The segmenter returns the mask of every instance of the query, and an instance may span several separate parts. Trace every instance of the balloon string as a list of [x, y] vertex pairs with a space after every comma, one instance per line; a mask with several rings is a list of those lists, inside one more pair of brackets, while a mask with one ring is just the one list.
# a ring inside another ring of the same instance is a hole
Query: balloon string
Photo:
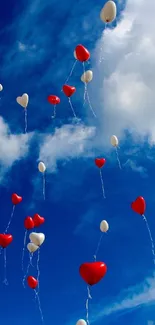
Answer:
[[98, 252], [100, 247], [103, 236], [103, 235], [102, 233], [98, 242], [97, 248], [95, 252], [94, 257], [94, 258], [96, 262], [97, 254]]
[[38, 305], [39, 309], [42, 322], [44, 325], [44, 320], [43, 313], [41, 307], [40, 299], [37, 291], [35, 290], [34, 289], [35, 295], [35, 300], [37, 297]]
[[27, 133], [27, 109], [25, 107], [25, 133]]
[[14, 204], [12, 211], [10, 219], [6, 228], [4, 234], [7, 233], [8, 230], [12, 221], [13, 216], [14, 214], [15, 206]]
[[117, 146], [116, 148], [115, 146], [116, 156], [117, 160], [120, 170], [122, 169], [119, 157], [118, 152]]
[[45, 177], [45, 173], [43, 173], [43, 197], [45, 201], [45, 190], [46, 184]]
[[34, 254], [29, 252], [29, 261], [31, 266], [33, 267], [32, 261], [33, 255]]
[[68, 98], [70, 106], [72, 110], [74, 117], [77, 118], [77, 117], [74, 110], [72, 103], [70, 98]]
[[153, 262], [155, 265], [155, 249], [153, 240], [150, 228], [146, 217], [144, 216], [146, 215], [142, 215], [143, 218], [146, 224], [147, 229], [149, 234], [150, 239], [152, 248]]
[[22, 252], [22, 272], [24, 269], [24, 258], [25, 250], [26, 240], [27, 234], [27, 230], [25, 231], [24, 240], [24, 244]]
[[90, 292], [90, 290], [89, 286], [87, 286], [88, 298], [87, 296], [86, 305], [86, 319], [87, 325], [89, 325], [89, 299], [92, 299]]
[[71, 77], [77, 62], [77, 60], [75, 60], [75, 61], [68, 76], [66, 80], [65, 81], [65, 85], [67, 83], [70, 77]]
[[4, 279], [3, 283], [6, 285], [8, 285], [7, 274], [7, 263], [6, 252], [6, 248], [4, 248]]
[[39, 291], [39, 283], [40, 271], [39, 267], [40, 253], [40, 247], [38, 250], [37, 266], [37, 270], [38, 274], [37, 274], [38, 288], [38, 293]]
[[53, 115], [50, 117], [54, 119], [56, 116], [56, 105], [54, 105], [54, 108]]
[[[100, 49], [100, 53], [99, 66], [101, 64], [104, 59], [103, 55], [102, 54], [103, 50], [103, 46], [101, 45]], [[107, 27], [107, 23], [105, 23], [105, 29], [104, 29], [105, 31]]]
[[25, 283], [26, 277], [28, 274], [30, 266], [31, 264], [33, 267], [32, 263], [33, 253], [30, 253], [29, 256], [29, 264], [28, 264], [26, 272], [23, 278], [22, 284], [23, 282], [23, 286], [25, 289]]
[[87, 89], [86, 91], [86, 95], [88, 102], [90, 108], [94, 116], [95, 118], [96, 116], [96, 115], [92, 107], [89, 96]]
[[100, 172], [101, 184], [102, 188], [103, 198], [106, 198], [105, 195], [104, 185], [103, 180], [101, 169], [100, 168]]
[[[84, 100], [83, 107], [85, 105], [87, 92], [87, 84], [88, 83], [84, 82]], [[85, 65], [83, 61], [83, 72], [85, 75]]]

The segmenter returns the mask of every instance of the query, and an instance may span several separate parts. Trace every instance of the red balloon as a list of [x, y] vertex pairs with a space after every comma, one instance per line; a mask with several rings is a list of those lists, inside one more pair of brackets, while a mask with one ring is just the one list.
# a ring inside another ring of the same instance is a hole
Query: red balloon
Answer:
[[64, 85], [63, 86], [63, 90], [64, 94], [68, 97], [70, 97], [75, 93], [76, 89], [74, 86]]
[[47, 99], [50, 104], [55, 105], [59, 104], [60, 102], [60, 98], [54, 95], [49, 95]]
[[5, 248], [12, 242], [13, 238], [11, 234], [0, 234], [0, 246], [3, 248]]
[[83, 62], [87, 61], [90, 57], [90, 53], [89, 52], [84, 46], [80, 44], [81, 45], [77, 45], [75, 49], [75, 52], [77, 59], [78, 60], [82, 62]]
[[33, 289], [35, 289], [38, 285], [38, 280], [31, 276], [28, 276], [27, 279], [28, 286]]
[[96, 158], [95, 161], [95, 163], [98, 168], [102, 168], [106, 162], [106, 159], [104, 158]]
[[89, 285], [93, 285], [98, 283], [105, 275], [107, 271], [107, 267], [105, 263], [101, 262], [93, 262], [89, 263], [85, 263], [80, 266], [79, 271], [81, 276], [85, 282]]
[[30, 217], [29, 216], [25, 218], [24, 223], [24, 227], [28, 230], [35, 228], [34, 227], [34, 220]]
[[14, 193], [13, 192], [12, 196], [11, 200], [12, 198], [12, 203], [15, 205], [19, 204], [22, 200], [22, 197], [17, 195], [18, 194]]
[[45, 221], [44, 217], [41, 217], [39, 214], [35, 214], [33, 218], [34, 226], [34, 227], [38, 227], [44, 223]]
[[146, 205], [145, 199], [143, 197], [139, 196], [135, 201], [131, 203], [131, 207], [133, 210], [135, 212], [141, 215], [143, 215], [145, 213]]

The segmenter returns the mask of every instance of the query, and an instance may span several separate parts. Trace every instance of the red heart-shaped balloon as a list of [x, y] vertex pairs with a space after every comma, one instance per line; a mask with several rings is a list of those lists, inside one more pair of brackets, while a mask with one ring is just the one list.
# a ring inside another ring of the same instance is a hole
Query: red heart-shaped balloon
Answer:
[[60, 98], [57, 96], [53, 95], [49, 95], [47, 99], [50, 104], [55, 105], [59, 104], [60, 102]]
[[131, 203], [131, 207], [133, 210], [135, 212], [141, 215], [143, 215], [145, 213], [146, 205], [145, 199], [143, 197], [139, 196], [135, 201]]
[[29, 216], [25, 218], [24, 222], [24, 226], [27, 230], [35, 228], [34, 227], [34, 222], [32, 218], [32, 217]]
[[11, 234], [0, 234], [0, 246], [3, 248], [5, 248], [12, 242], [13, 238]]
[[41, 217], [39, 214], [35, 214], [33, 218], [34, 226], [34, 227], [38, 227], [44, 223], [45, 221], [44, 217]]
[[93, 262], [89, 263], [85, 263], [80, 266], [79, 271], [81, 276], [85, 282], [89, 285], [93, 285], [98, 283], [105, 275], [107, 271], [107, 267], [105, 263], [101, 262]]
[[106, 162], [106, 159], [104, 158], [96, 158], [95, 161], [95, 163], [98, 168], [102, 168]]
[[74, 86], [64, 85], [63, 84], [63, 89], [62, 87], [64, 94], [68, 97], [70, 97], [75, 93], [76, 89]]
[[28, 286], [33, 289], [35, 289], [36, 288], [38, 284], [38, 280], [36, 279], [32, 276], [28, 276], [27, 279]]
[[22, 197], [17, 195], [18, 194], [14, 193], [13, 192], [12, 196], [11, 200], [12, 198], [12, 203], [15, 205], [19, 204], [22, 200]]
[[75, 51], [76, 56], [77, 60], [78, 60], [82, 62], [83, 62], [87, 61], [90, 57], [90, 53], [89, 52], [83, 45], [80, 44], [76, 46]]

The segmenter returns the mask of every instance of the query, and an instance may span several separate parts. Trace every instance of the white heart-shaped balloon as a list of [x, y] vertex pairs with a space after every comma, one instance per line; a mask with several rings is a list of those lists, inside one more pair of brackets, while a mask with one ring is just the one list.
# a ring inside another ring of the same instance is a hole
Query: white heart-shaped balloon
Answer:
[[32, 242], [27, 244], [27, 248], [31, 254], [32, 253], [33, 253], [39, 249], [39, 246], [36, 245]]
[[33, 243], [38, 246], [41, 246], [43, 243], [45, 239], [45, 235], [42, 233], [38, 233], [32, 232], [29, 236], [30, 239], [32, 243]]
[[29, 100], [29, 98], [28, 94], [24, 93], [22, 96], [18, 96], [16, 99], [17, 103], [23, 107], [26, 108], [28, 104]]

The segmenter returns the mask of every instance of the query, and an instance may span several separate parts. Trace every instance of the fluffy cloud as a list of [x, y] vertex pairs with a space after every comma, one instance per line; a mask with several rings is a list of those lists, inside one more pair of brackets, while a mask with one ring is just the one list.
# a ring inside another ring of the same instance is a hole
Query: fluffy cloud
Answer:
[[82, 155], [87, 156], [91, 155], [91, 150], [92, 146], [91, 142], [95, 134], [95, 127], [88, 127], [78, 124], [76, 125], [64, 125], [61, 127], [56, 129], [53, 135], [49, 135], [45, 136], [44, 141], [40, 149], [40, 155], [39, 159], [44, 161], [48, 166], [48, 170], [55, 171], [56, 169], [57, 161], [63, 160], [63, 161], [79, 157]]
[[148, 304], [153, 303], [155, 300], [155, 282], [154, 278], [149, 278], [144, 281], [144, 282], [132, 287], [125, 291], [122, 291], [119, 296], [114, 300], [118, 302], [116, 302], [107, 306], [104, 306], [103, 312], [100, 304], [100, 311], [97, 313], [96, 311], [93, 320], [95, 322], [104, 317], [109, 316], [115, 313], [119, 313], [124, 314], [134, 309], [142, 306]]
[[[155, 6], [155, 2], [142, 0], [128, 0], [125, 10], [122, 15], [121, 20], [115, 29], [106, 29], [103, 34], [102, 38], [97, 43], [96, 53], [98, 53], [96, 67], [96, 71], [98, 75], [98, 85], [97, 96], [103, 108], [104, 117], [103, 121], [104, 132], [109, 136], [113, 134], [121, 135], [125, 129], [129, 129], [134, 133], [138, 133], [143, 136], [149, 133], [153, 142], [155, 139], [155, 125], [154, 121], [155, 117], [155, 89], [155, 36], [154, 32], [155, 24], [154, 16]], [[99, 60], [101, 52], [101, 47], [104, 59], [100, 65]], [[96, 85], [94, 89], [96, 93]]]
[[29, 135], [25, 134], [15, 135], [10, 134], [10, 131], [8, 126], [4, 121], [2, 117], [0, 117], [0, 163], [4, 168], [8, 168], [12, 166], [12, 165], [15, 161], [20, 159], [25, 156], [28, 152]]

